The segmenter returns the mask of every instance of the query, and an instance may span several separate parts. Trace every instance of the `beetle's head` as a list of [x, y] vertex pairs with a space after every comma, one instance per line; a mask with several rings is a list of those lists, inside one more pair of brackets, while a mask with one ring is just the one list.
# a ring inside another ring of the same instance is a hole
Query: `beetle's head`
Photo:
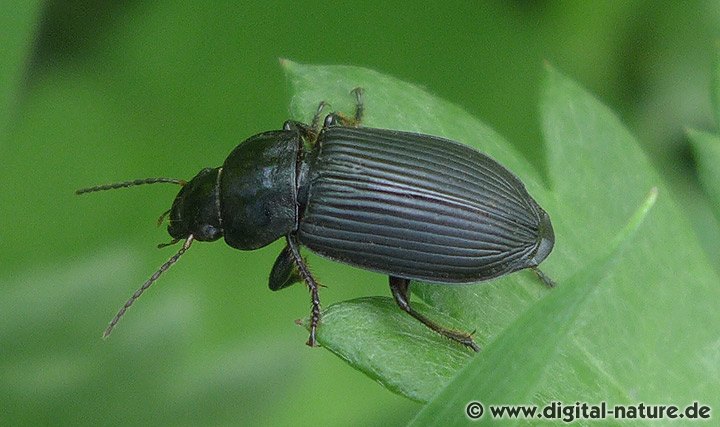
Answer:
[[540, 221], [538, 231], [538, 243], [536, 251], [531, 262], [536, 266], [540, 264], [551, 252], [554, 246], [555, 237], [553, 228], [549, 216], [542, 208], [540, 211]]
[[184, 240], [183, 244], [176, 254], [171, 257], [136, 291], [117, 313], [103, 333], [103, 337], [107, 337], [132, 304], [169, 268], [188, 250], [194, 240], [207, 241], [214, 241], [221, 237], [219, 199], [217, 182], [219, 177], [221, 168], [204, 168], [189, 183], [183, 180], [168, 178], [149, 178], [97, 186], [76, 190], [77, 195], [94, 192], [155, 183], [171, 183], [181, 185], [182, 188], [176, 197], [170, 210], [164, 213], [160, 218], [158, 226], [169, 212], [170, 221], [168, 232], [173, 238], [172, 243], [157, 245], [161, 247]]
[[220, 168], [204, 168], [195, 177], [182, 187], [175, 199], [170, 210], [168, 232], [174, 239], [187, 239], [191, 234], [196, 241], [214, 241], [220, 238], [223, 234], [220, 222], [220, 211], [218, 183], [219, 172]]

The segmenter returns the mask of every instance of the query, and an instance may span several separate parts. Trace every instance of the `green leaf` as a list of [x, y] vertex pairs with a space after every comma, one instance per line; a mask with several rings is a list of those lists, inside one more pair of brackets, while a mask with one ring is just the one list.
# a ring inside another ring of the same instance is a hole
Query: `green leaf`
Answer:
[[720, 125], [720, 42], [716, 42], [715, 46], [715, 50], [714, 63], [712, 79], [712, 91], [711, 95], [715, 120], [717, 125]]
[[[534, 168], [543, 161], [527, 162], [502, 138], [460, 109], [412, 85], [372, 71], [346, 66], [308, 66], [284, 62], [294, 95], [291, 110], [294, 117], [309, 121], [321, 99], [332, 103], [332, 110], [351, 112], [353, 101], [348, 91], [361, 85], [366, 91], [367, 126], [412, 130], [447, 137], [477, 147], [505, 165], [525, 182], [531, 195], [550, 213], [556, 232], [556, 247], [542, 268], [559, 283], [556, 290], [545, 290], [531, 273], [521, 272], [483, 284], [463, 286], [413, 284], [413, 289], [429, 306], [454, 318], [465, 330], [476, 330], [476, 339], [483, 349], [448, 386], [445, 376], [438, 376], [435, 387], [438, 391], [424, 417], [441, 407], [458, 420], [465, 421], [464, 406], [468, 401], [495, 398], [508, 402], [545, 404], [551, 400], [626, 403], [648, 402], [685, 404], [697, 400], [720, 407], [715, 387], [720, 380], [720, 335], [716, 328], [704, 326], [720, 324], [718, 277], [709, 266], [685, 216], [631, 134], [611, 111], [573, 82], [549, 67], [540, 106], [546, 143], [548, 184]], [[396, 331], [353, 331], [353, 338], [362, 345], [343, 347], [342, 340], [332, 337], [357, 322], [347, 318], [323, 318], [320, 328], [332, 328], [323, 338], [353, 366], [398, 391], [412, 390], [419, 377], [406, 369], [391, 373], [371, 369], [361, 352], [388, 360], [412, 361], [416, 365], [431, 354], [436, 359], [449, 356], [449, 346], [413, 341], [418, 325], [393, 323], [394, 313], [366, 305], [380, 316], [376, 321], [405, 330], [405, 338]], [[609, 251], [619, 244], [616, 237], [652, 188], [657, 188], [659, 199], [632, 241], [624, 231], [619, 237], [628, 245], [622, 253]]]
[[[393, 299], [388, 297], [367, 297], [330, 305], [323, 313], [322, 326], [318, 328], [318, 341], [322, 346], [391, 390], [417, 401], [427, 402], [437, 391], [438, 384], [448, 383], [459, 369], [464, 366], [473, 354], [471, 350], [462, 347], [432, 331], [398, 308]], [[459, 330], [463, 327], [452, 319], [416, 301], [412, 307], [436, 321]], [[402, 359], [397, 358], [397, 348], [402, 348]], [[306, 318], [305, 327], [309, 326]]]
[[698, 168], [699, 179], [703, 189], [711, 200], [713, 209], [716, 215], [720, 218], [720, 137], [697, 130], [688, 130], [688, 134]]

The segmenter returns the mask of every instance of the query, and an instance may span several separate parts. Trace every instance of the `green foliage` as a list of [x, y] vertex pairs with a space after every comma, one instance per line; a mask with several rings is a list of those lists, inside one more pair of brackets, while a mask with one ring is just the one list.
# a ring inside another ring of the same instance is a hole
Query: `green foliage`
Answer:
[[[471, 351], [456, 344], [423, 326], [416, 320], [399, 309], [392, 298], [382, 297], [367, 297], [333, 304], [323, 312], [322, 326], [318, 328], [319, 343], [353, 366], [393, 391], [417, 401], [428, 401], [438, 391], [438, 387], [448, 383], [460, 368], [464, 366], [472, 356]], [[462, 326], [455, 320], [416, 301], [413, 306], [420, 312], [431, 317], [442, 325], [462, 331]]]
[[417, 293], [434, 309], [453, 317], [468, 330], [477, 329], [477, 338], [485, 349], [467, 364], [448, 385], [446, 371], [433, 378], [426, 369], [444, 358], [450, 366], [457, 366], [457, 350], [425, 337], [424, 326], [392, 314], [389, 303], [365, 300], [345, 302], [329, 307], [321, 325], [320, 343], [389, 388], [415, 399], [427, 400], [427, 394], [416, 394], [418, 382], [424, 390], [442, 390], [417, 419], [422, 423], [462, 417], [464, 404], [473, 399], [495, 403], [515, 403], [586, 400], [619, 403], [674, 401], [688, 403], [697, 398], [714, 399], [713, 389], [720, 379], [717, 330], [700, 326], [720, 324], [716, 303], [720, 295], [717, 276], [709, 266], [688, 223], [665, 184], [617, 117], [588, 93], [552, 68], [547, 69], [541, 105], [549, 175], [548, 183], [501, 138], [463, 111], [415, 86], [359, 67], [308, 66], [284, 62], [294, 93], [292, 113], [296, 118], [307, 120], [319, 99], [329, 100], [335, 110], [352, 111], [351, 89], [359, 85], [366, 90], [367, 126], [412, 130], [447, 137], [475, 146], [505, 164], [526, 183], [531, 194], [548, 210], [556, 230], [556, 249], [543, 266], [558, 282], [558, 289], [546, 292], [530, 274], [518, 273], [491, 283], [456, 287], [422, 284]]
[[[712, 209], [718, 219], [720, 219], [720, 136], [698, 130], [690, 129], [688, 133], [697, 165], [700, 184], [710, 200]], [[720, 124], [720, 46], [718, 46], [714, 68], [712, 93], [713, 97], [713, 106], [716, 124]]]
[[698, 172], [700, 183], [711, 201], [714, 212], [720, 219], [720, 137], [716, 135], [696, 130], [689, 130], [688, 135], [691, 141], [694, 154], [698, 167]]

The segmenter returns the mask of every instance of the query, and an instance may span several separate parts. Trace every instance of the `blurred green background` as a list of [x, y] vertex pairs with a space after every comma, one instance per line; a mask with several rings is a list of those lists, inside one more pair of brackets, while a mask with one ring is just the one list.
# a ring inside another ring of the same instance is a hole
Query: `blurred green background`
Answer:
[[[718, 225], [697, 185], [685, 128], [713, 129], [709, 92], [712, 62], [720, 33], [720, 1], [628, 1], [588, 2], [514, 1], [429, 3], [419, 8], [416, 2], [293, 2], [269, 4], [262, 2], [109, 2], [75, 1], [4, 3], [0, 8], [0, 287], [0, 424], [125, 424], [258, 424], [262, 425], [403, 424], [421, 407], [387, 391], [324, 350], [305, 347], [306, 332], [293, 323], [310, 312], [307, 291], [299, 286], [275, 294], [268, 290], [266, 278], [280, 244], [244, 254], [221, 244], [197, 244], [131, 311], [111, 338], [104, 342], [99, 336], [117, 308], [175, 250], [153, 248], [170, 238], [154, 226], [157, 216], [169, 207], [177, 188], [153, 186], [77, 198], [72, 193], [78, 187], [150, 176], [191, 177], [202, 167], [219, 165], [234, 146], [250, 135], [279, 127], [287, 117], [290, 94], [277, 58], [284, 57], [304, 63], [361, 65], [415, 83], [463, 107], [500, 132], [541, 168], [543, 147], [536, 110], [543, 60], [575, 79], [615, 110], [641, 140], [646, 150], [686, 206], [714, 266], [719, 264]], [[386, 279], [310, 256], [315, 273], [328, 288], [322, 290], [323, 305], [365, 295], [387, 295]]]

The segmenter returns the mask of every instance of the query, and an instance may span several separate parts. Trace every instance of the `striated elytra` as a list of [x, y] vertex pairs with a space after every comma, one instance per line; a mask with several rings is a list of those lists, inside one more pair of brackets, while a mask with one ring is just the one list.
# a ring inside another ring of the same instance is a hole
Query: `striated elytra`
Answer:
[[311, 291], [312, 307], [308, 345], [316, 346], [316, 331], [320, 317], [319, 287], [300, 253], [301, 246], [330, 259], [388, 275], [392, 294], [400, 307], [434, 331], [478, 351], [470, 334], [443, 328], [414, 310], [409, 303], [409, 286], [411, 279], [440, 284], [480, 282], [530, 267], [547, 285], [553, 284], [537, 267], [553, 250], [554, 234], [549, 215], [536, 203], [516, 176], [491, 158], [464, 145], [439, 137], [400, 131], [359, 127], [363, 112], [362, 90], [354, 89], [358, 105], [352, 119], [332, 112], [320, 126], [322, 102], [311, 125], [288, 120], [281, 130], [265, 132], [251, 137], [233, 149], [221, 167], [202, 169], [190, 182], [159, 177], [81, 189], [77, 194], [158, 182], [170, 182], [182, 185], [169, 212], [168, 231], [174, 242], [184, 241], [182, 248], [142, 285], [123, 306], [103, 334], [107, 336], [134, 301], [196, 241], [214, 241], [223, 238], [233, 249], [248, 250], [261, 248], [283, 237], [287, 240], [270, 273], [269, 288], [276, 291], [298, 282], [305, 282]]

